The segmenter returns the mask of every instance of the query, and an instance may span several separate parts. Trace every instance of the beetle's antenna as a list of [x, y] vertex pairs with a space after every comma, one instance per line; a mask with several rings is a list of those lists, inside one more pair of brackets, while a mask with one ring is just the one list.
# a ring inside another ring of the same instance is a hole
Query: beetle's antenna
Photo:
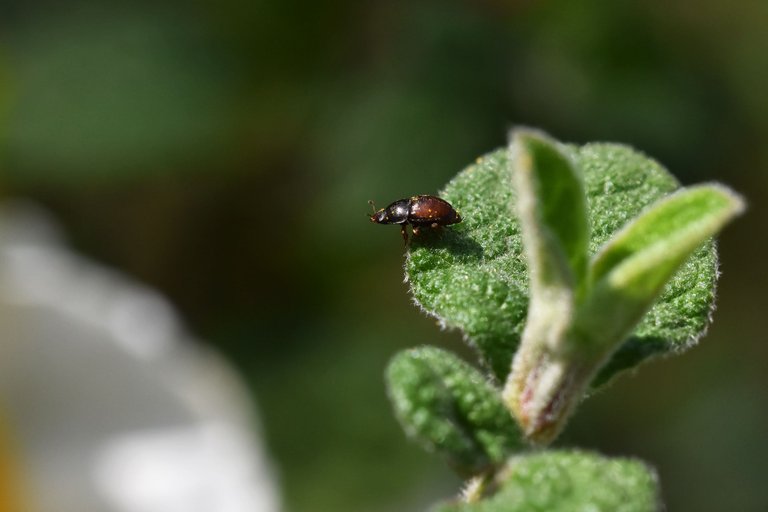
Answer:
[[371, 205], [373, 211], [372, 212], [374, 215], [376, 212], [376, 208], [373, 200], [369, 200], [368, 203], [369, 204]]

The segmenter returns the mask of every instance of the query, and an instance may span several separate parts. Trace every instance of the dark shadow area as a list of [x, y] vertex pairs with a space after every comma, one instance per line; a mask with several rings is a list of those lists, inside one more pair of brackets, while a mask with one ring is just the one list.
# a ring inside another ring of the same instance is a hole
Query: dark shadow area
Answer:
[[465, 233], [461, 232], [450, 227], [440, 227], [436, 228], [420, 228], [418, 236], [410, 236], [410, 242], [411, 248], [423, 248], [447, 249], [454, 257], [464, 262], [477, 261], [484, 257], [484, 251], [481, 245], [476, 241]]
[[608, 362], [598, 373], [595, 377], [592, 383], [592, 388], [597, 388], [610, 380], [619, 371], [634, 367], [649, 358], [665, 350], [666, 346], [665, 340], [652, 337], [641, 338], [636, 336], [633, 336], [626, 341], [622, 345], [613, 355]]

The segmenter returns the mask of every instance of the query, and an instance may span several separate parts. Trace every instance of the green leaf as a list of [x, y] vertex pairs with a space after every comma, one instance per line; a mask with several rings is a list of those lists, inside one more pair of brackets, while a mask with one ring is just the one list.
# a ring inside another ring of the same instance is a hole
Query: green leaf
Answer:
[[534, 298], [538, 292], [548, 295], [548, 288], [558, 295], [562, 289], [569, 293], [582, 282], [587, 266], [587, 251], [589, 235], [584, 189], [580, 174], [569, 156], [559, 144], [544, 134], [529, 130], [517, 130], [512, 134], [511, 153], [513, 179], [520, 199], [517, 203], [517, 215], [521, 221], [525, 252], [528, 258]]
[[[546, 372], [538, 371], [544, 361], [554, 358], [559, 368], [564, 366], [558, 361], [565, 336], [570, 330], [574, 319], [577, 298], [585, 292], [584, 285], [587, 263], [587, 250], [589, 235], [584, 192], [580, 172], [558, 143], [537, 132], [518, 130], [512, 134], [510, 148], [512, 180], [517, 194], [517, 216], [521, 225], [523, 243], [530, 279], [530, 301], [521, 344], [515, 355], [512, 373], [504, 386], [503, 401], [515, 415], [527, 436], [537, 432], [543, 423], [536, 418], [551, 416], [552, 406], [548, 390], [537, 385], [540, 376], [545, 383], [554, 383], [553, 392], [557, 392], [557, 382]], [[530, 394], [535, 384], [537, 393]]]
[[433, 512], [571, 512], [578, 511], [601, 512], [652, 512], [660, 509], [658, 484], [655, 472], [640, 461], [621, 458], [606, 458], [596, 454], [577, 451], [547, 451], [539, 453], [511, 458], [506, 469], [500, 475], [499, 489], [494, 495], [474, 503], [446, 504], [436, 507]]
[[614, 236], [595, 257], [591, 266], [592, 288], [589, 299], [580, 309], [576, 328], [587, 335], [582, 337], [601, 349], [600, 345], [623, 336], [632, 328], [656, 297], [669, 278], [697, 247], [714, 235], [732, 218], [744, 209], [743, 200], [727, 189], [718, 185], [704, 185], [684, 189], [658, 202]]
[[[499, 150], [479, 159], [452, 180], [440, 194], [461, 212], [464, 221], [439, 233], [427, 233], [414, 239], [406, 263], [406, 271], [414, 299], [425, 311], [439, 319], [444, 326], [461, 329], [480, 354], [481, 358], [500, 382], [505, 380], [522, 333], [528, 307], [528, 277], [519, 222], [510, 209], [517, 201], [509, 170], [507, 150]], [[656, 162], [626, 146], [611, 144], [589, 144], [581, 147], [558, 146], [582, 172], [591, 232], [588, 253], [593, 254], [621, 228], [650, 205], [678, 188], [678, 182]], [[603, 383], [619, 370], [632, 367], [651, 355], [677, 351], [687, 346], [706, 329], [713, 303], [717, 264], [714, 244], [707, 240], [682, 266], [665, 286], [658, 300], [596, 378], [595, 383]]]
[[428, 449], [441, 453], [459, 473], [466, 476], [476, 474], [498, 465], [521, 446], [521, 436], [517, 426], [501, 402], [498, 392], [477, 370], [450, 353], [433, 347], [422, 347], [401, 352], [394, 357], [387, 370], [388, 391], [397, 416], [407, 433], [418, 440]]

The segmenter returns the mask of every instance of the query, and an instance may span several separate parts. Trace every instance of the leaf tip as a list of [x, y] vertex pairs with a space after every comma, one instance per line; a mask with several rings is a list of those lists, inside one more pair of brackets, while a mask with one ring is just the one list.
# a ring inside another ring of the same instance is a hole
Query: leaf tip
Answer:
[[743, 195], [722, 184], [715, 182], [702, 185], [702, 187], [706, 187], [718, 194], [725, 200], [728, 206], [727, 210], [729, 214], [729, 219], [743, 214], [747, 208], [747, 202]]
[[508, 138], [510, 145], [517, 143], [523, 142], [526, 140], [534, 139], [545, 140], [554, 142], [554, 139], [544, 131], [540, 129], [523, 125], [515, 126], [508, 131]]

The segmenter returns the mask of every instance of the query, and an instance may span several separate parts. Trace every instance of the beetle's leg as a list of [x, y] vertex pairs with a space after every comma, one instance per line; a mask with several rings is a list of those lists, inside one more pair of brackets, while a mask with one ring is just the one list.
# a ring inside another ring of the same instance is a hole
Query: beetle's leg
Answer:
[[408, 236], [406, 228], [406, 224], [401, 224], [401, 234], [403, 238], [406, 245], [408, 245]]
[[420, 232], [419, 227], [419, 226], [414, 225], [413, 228], [413, 234], [414, 236], [418, 236]]

